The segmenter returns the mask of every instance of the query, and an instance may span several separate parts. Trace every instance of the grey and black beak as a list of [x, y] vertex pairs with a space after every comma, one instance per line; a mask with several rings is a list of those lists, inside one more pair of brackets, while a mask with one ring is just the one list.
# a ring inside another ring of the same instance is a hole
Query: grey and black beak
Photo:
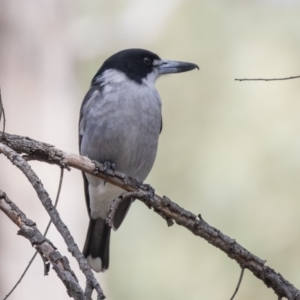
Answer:
[[160, 75], [167, 74], [175, 73], [186, 72], [197, 68], [199, 70], [199, 66], [193, 63], [185, 62], [174, 61], [168, 60], [158, 60], [156, 66]]

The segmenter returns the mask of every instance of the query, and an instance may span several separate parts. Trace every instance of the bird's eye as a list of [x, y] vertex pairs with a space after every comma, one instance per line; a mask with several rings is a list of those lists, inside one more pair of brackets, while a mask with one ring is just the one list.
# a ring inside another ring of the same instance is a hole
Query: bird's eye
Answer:
[[146, 57], [143, 59], [143, 61], [144, 63], [149, 66], [151, 65], [151, 61], [150, 58]]

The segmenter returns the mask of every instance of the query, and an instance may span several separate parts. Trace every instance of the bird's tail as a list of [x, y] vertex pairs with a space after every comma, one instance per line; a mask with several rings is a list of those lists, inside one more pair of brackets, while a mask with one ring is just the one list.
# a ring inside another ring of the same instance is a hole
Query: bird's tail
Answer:
[[98, 218], [96, 219], [90, 219], [88, 231], [85, 244], [83, 251], [84, 256], [86, 257], [89, 264], [92, 269], [97, 272], [103, 272], [108, 269], [109, 265], [109, 245], [111, 228], [106, 224], [105, 219]]

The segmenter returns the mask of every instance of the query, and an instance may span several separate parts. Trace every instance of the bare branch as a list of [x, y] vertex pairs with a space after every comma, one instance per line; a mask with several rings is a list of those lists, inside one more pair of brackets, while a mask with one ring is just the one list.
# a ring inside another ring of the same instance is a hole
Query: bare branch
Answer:
[[134, 199], [142, 196], [140, 192], [128, 192], [121, 195], [121, 196], [115, 199], [110, 207], [110, 211], [106, 219], [106, 223], [111, 227], [113, 227], [113, 222], [114, 216], [121, 202], [127, 199]]
[[6, 195], [1, 189], [0, 192], [0, 208], [20, 229], [18, 234], [23, 236], [29, 240], [33, 246], [37, 249], [42, 253], [43, 257], [50, 261], [54, 269], [58, 276], [63, 282], [67, 289], [68, 294], [72, 297], [77, 300], [83, 299], [83, 291], [79, 285], [76, 277], [74, 273], [71, 269], [68, 262], [67, 258], [62, 256], [56, 249], [50, 241], [44, 237], [31, 220], [27, 219], [25, 215]]
[[[82, 271], [86, 277], [86, 279], [90, 284], [96, 291], [98, 295], [98, 299], [104, 299], [105, 297], [101, 288], [99, 284], [95, 278], [85, 258], [79, 249], [66, 225], [62, 221], [47, 192], [44, 188], [40, 180], [25, 159], [19, 154], [13, 150], [3, 143], [0, 143], [0, 153], [2, 153], [15, 165], [22, 171], [34, 188], [38, 196], [49, 215], [53, 223], [64, 239], [64, 240], [68, 247], [68, 249], [76, 259]], [[6, 132], [5, 135], [5, 139], [2, 139], [6, 141]]]
[[241, 267], [249, 270], [258, 278], [264, 282], [266, 286], [272, 288], [275, 293], [280, 297], [286, 297], [289, 299], [291, 294], [293, 300], [300, 300], [300, 291], [279, 274], [269, 267], [265, 265], [265, 261], [256, 256], [240, 245], [233, 239], [223, 234], [222, 232], [205, 222], [201, 216], [197, 216], [181, 207], [166, 197], [162, 197], [155, 195], [149, 199], [148, 195], [149, 187], [132, 178], [128, 177], [124, 174], [117, 172], [112, 172], [108, 175], [105, 171], [105, 167], [88, 159], [87, 157], [82, 157], [78, 155], [67, 153], [53, 147], [53, 146], [30, 139], [14, 135], [10, 135], [6, 133], [4, 143], [19, 153], [24, 153], [35, 159], [64, 167], [72, 167], [101, 178], [129, 192], [139, 192], [136, 197], [146, 204], [151, 206], [155, 211], [169, 219], [173, 220], [178, 224], [186, 228], [195, 235], [203, 238], [208, 242], [221, 250], [238, 263]]
[[271, 79], [263, 78], [254, 78], [248, 79], [246, 78], [242, 79], [235, 79], [235, 81], [275, 81], [288, 80], [293, 79], [300, 78], [300, 76], [291, 76], [293, 77], [277, 78], [269, 78]]
[[[38, 253], [38, 251], [36, 251], [30, 260], [27, 266], [23, 272], [19, 279], [10, 291], [3, 300], [6, 300], [11, 295], [18, 285], [19, 285], [26, 274], [35, 258]], [[65, 169], [61, 168], [61, 171], [59, 183], [57, 194], [54, 206], [56, 208], [57, 206], [61, 190], [63, 178], [64, 170]], [[45, 231], [43, 235], [44, 235], [45, 238], [47, 234], [49, 229], [52, 222], [51, 219], [50, 219], [47, 226]]]

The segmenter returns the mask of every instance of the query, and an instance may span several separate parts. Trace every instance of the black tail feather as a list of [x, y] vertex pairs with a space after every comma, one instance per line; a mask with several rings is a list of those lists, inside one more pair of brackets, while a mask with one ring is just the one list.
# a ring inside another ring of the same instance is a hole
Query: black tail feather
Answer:
[[[90, 221], [85, 244], [83, 251], [84, 256], [87, 257], [91, 268], [98, 272], [107, 270], [109, 266], [109, 248], [110, 236], [111, 228], [106, 224], [105, 220], [100, 218], [96, 219], [90, 219]], [[101, 264], [100, 268], [94, 264], [93, 264], [91, 259], [88, 259], [90, 255], [92, 259], [101, 258]]]

